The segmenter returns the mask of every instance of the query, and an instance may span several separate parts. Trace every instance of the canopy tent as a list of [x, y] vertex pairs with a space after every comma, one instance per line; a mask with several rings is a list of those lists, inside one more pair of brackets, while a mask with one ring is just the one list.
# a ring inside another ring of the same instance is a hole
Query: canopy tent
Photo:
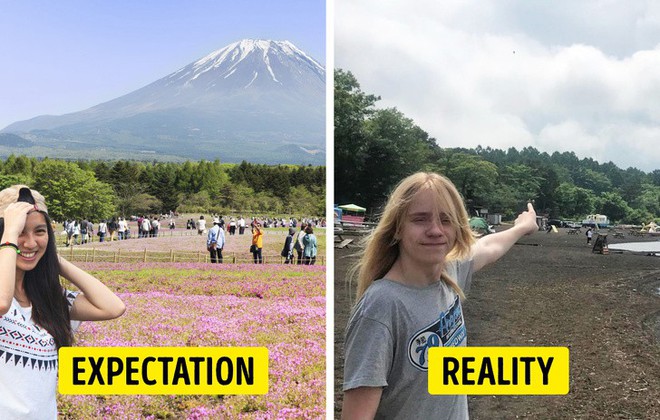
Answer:
[[342, 224], [346, 224], [361, 225], [364, 221], [366, 209], [357, 205], [353, 204], [338, 205], [337, 208], [342, 212], [341, 216], [341, 220]]
[[366, 212], [366, 208], [353, 204], [347, 204], [338, 206], [338, 207], [343, 210], [355, 212], [359, 212], [363, 213]]

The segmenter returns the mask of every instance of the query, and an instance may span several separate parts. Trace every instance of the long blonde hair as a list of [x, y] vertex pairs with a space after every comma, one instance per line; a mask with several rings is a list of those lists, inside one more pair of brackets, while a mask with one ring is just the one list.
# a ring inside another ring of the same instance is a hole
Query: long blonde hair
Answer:
[[[464, 258], [469, 255], [471, 246], [475, 243], [475, 237], [469, 226], [468, 216], [461, 197], [459, 193], [451, 181], [445, 177], [436, 173], [424, 172], [418, 172], [402, 180], [390, 196], [380, 219], [375, 229], [365, 239], [365, 245], [359, 261], [352, 271], [351, 279], [357, 272], [357, 285], [356, 302], [360, 299], [370, 285], [375, 281], [382, 278], [392, 267], [399, 255], [398, 239], [411, 202], [417, 193], [422, 190], [427, 190], [436, 197], [437, 203], [449, 219], [452, 227], [456, 233], [456, 237], [454, 245], [447, 256], [447, 260]], [[464, 299], [464, 294], [456, 282], [443, 272], [441, 279], [452, 288]]]

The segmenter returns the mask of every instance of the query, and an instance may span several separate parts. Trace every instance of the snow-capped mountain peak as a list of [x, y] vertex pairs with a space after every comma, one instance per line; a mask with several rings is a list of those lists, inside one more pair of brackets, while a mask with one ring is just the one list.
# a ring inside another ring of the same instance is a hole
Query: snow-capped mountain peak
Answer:
[[[210, 73], [214, 74], [211, 86], [215, 86], [219, 79], [227, 79], [232, 77], [245, 79], [242, 85], [245, 89], [250, 86], [262, 75], [271, 82], [283, 84], [286, 79], [287, 61], [292, 61], [307, 68], [323, 79], [325, 75], [325, 71], [322, 65], [306, 54], [289, 41], [278, 41], [254, 39], [243, 39], [211, 53], [191, 64], [179, 70], [168, 77], [168, 84], [177, 83], [183, 83], [187, 85], [198, 83]], [[242, 67], [246, 67], [250, 69], [242, 72], [237, 71]]]
[[[322, 149], [325, 142], [325, 68], [290, 42], [252, 39], [243, 39], [213, 52], [154, 82], [130, 93], [81, 111], [61, 116], [43, 116], [15, 123], [3, 130], [8, 133], [23, 134], [39, 145], [54, 144], [58, 147], [68, 147], [96, 149], [100, 146], [130, 154], [146, 150], [168, 155], [198, 158], [221, 156], [226, 161], [238, 161], [251, 158], [263, 162], [289, 162], [298, 158], [290, 155], [302, 151], [304, 156], [312, 156], [307, 150]], [[313, 154], [314, 162], [323, 163], [322, 156]]]

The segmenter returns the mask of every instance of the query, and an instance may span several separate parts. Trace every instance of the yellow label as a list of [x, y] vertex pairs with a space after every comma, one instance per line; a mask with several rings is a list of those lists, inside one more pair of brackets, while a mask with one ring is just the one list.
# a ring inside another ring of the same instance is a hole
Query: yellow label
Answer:
[[569, 349], [565, 347], [433, 347], [429, 349], [428, 380], [428, 390], [430, 394], [441, 395], [461, 394], [476, 395], [563, 395], [569, 393]]
[[268, 390], [268, 349], [264, 347], [64, 347], [59, 349], [59, 393], [64, 394], [239, 394], [266, 394]]

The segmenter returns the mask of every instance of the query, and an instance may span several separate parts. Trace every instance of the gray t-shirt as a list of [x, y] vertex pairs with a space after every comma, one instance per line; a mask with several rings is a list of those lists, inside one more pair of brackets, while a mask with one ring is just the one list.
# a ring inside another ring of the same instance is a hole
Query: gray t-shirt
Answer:
[[[462, 307], [459, 297], [451, 287], [440, 281], [426, 287], [416, 287], [385, 279], [374, 282], [355, 306], [348, 324], [345, 343], [344, 391], [360, 387], [384, 387], [376, 416], [377, 419], [468, 419], [467, 397], [463, 395], [429, 395], [428, 390], [428, 348], [434, 346], [466, 346], [467, 338]], [[466, 293], [470, 286], [473, 270], [473, 260], [447, 262], [446, 272]]]

